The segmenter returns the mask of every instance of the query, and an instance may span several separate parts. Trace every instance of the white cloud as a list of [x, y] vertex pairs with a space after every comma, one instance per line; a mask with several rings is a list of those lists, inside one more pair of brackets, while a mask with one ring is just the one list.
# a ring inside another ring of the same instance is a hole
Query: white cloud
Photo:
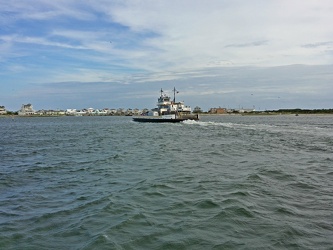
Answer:
[[333, 16], [330, 14], [333, 6], [332, 2], [326, 1], [226, 1], [125, 1], [124, 3], [109, 8], [110, 14], [114, 20], [129, 27], [135, 32], [144, 32], [148, 31], [156, 33], [157, 37], [147, 39], [147, 44], [162, 51], [158, 55], [158, 60], [163, 59], [189, 67], [206, 65], [211, 58], [218, 60], [231, 60], [237, 65], [283, 65], [297, 63], [313, 64], [322, 63], [332, 63], [332, 58], [322, 58], [320, 54], [301, 49], [302, 44], [325, 40], [332, 40], [333, 35], [330, 23], [333, 23]]
[[94, 15], [87, 10], [80, 8], [81, 4], [74, 0], [61, 0], [53, 1], [43, 0], [23, 1], [25, 0], [10, 1], [0, 0], [1, 8], [1, 12], [7, 14], [2, 16], [1, 20], [7, 23], [22, 19], [23, 20], [43, 20], [56, 19], [62, 17], [68, 17], [77, 19], [82, 20], [90, 20], [94, 19]]
[[[312, 0], [278, 1], [227, 1], [213, 0], [208, 2], [188, 0], [155, 1], [151, 0], [143, 1], [101, 1], [87, 2], [79, 4], [75, 1], [60, 1], [52, 2], [44, 0], [34, 0], [35, 4], [29, 4], [25, 1], [6, 3], [4, 7], [5, 11], [12, 11], [17, 18], [28, 19], [53, 19], [59, 24], [64, 17], [79, 20], [94, 20], [100, 18], [97, 13], [101, 16], [109, 16], [109, 24], [116, 22], [124, 27], [128, 27], [128, 31], [109, 32], [105, 25], [99, 30], [93, 30], [84, 27], [55, 29], [51, 30], [47, 36], [59, 36], [81, 42], [81, 47], [52, 41], [50, 37], [30, 38], [31, 42], [53, 46], [60, 46], [79, 49], [88, 48], [93, 51], [113, 54], [121, 59], [128, 60], [130, 67], [137, 67], [147, 70], [154, 70], [164, 67], [169, 70], [183, 68], [195, 68], [208, 66], [212, 61], [219, 62], [232, 62], [233, 66], [252, 65], [260, 65], [317, 64], [333, 63], [332, 55], [323, 48], [304, 47], [305, 44], [318, 44], [329, 41], [333, 41], [332, 16], [333, 3], [327, 0], [317, 1]], [[114, 40], [114, 44], [105, 44], [109, 40]], [[131, 47], [128, 43], [135, 43], [136, 47]], [[99, 20], [105, 22], [106, 17]]]

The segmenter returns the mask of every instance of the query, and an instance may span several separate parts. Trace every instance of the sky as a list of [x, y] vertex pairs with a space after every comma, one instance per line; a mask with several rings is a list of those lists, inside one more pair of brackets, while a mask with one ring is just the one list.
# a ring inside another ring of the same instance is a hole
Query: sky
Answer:
[[213, 107], [238, 108], [254, 108], [258, 110], [268, 110], [290, 108], [314, 109], [333, 108], [333, 1], [329, 0], [140, 0], [52, 0], [0, 0], [0, 105], [12, 111], [20, 110], [22, 104], [31, 103], [35, 110], [46, 109], [91, 108], [155, 108], [161, 89], [171, 96], [174, 86], [179, 92], [175, 98], [194, 108], [198, 106], [205, 111]]

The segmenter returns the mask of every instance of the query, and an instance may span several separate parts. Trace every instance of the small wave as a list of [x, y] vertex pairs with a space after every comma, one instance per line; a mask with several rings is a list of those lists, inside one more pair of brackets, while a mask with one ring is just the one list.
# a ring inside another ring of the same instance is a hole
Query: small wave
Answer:
[[113, 229], [122, 230], [126, 228], [130, 228], [134, 226], [151, 226], [152, 224], [152, 223], [148, 221], [148, 219], [144, 213], [140, 212], [132, 214], [125, 214], [126, 217], [123, 219], [119, 220], [116, 224], [112, 226]]
[[159, 184], [154, 184], [151, 186], [152, 188], [163, 189], [171, 189], [171, 190], [175, 188], [170, 186], [171, 185], [165, 184], [157, 183]]
[[235, 249], [240, 248], [241, 250], [244, 246], [244, 244], [239, 242], [240, 241], [234, 240], [226, 240], [228, 241], [218, 244], [214, 245], [213, 248], [214, 249]]
[[224, 209], [212, 218], [214, 219], [218, 218], [219, 219], [223, 219], [223, 218], [227, 219], [242, 220], [239, 218], [243, 217], [248, 218], [254, 218], [255, 216], [253, 213], [253, 212], [246, 208], [238, 206], [231, 206]]
[[290, 186], [298, 188], [302, 190], [306, 189], [311, 190], [312, 190], [316, 187], [315, 186], [308, 183], [303, 182], [301, 181], [297, 181], [297, 182], [289, 184]]
[[[19, 217], [19, 214], [17, 213], [12, 212], [14, 211], [8, 212], [4, 211], [0, 211], [0, 215], [2, 218], [13, 217]], [[3, 220], [4, 222], [4, 219]]]
[[306, 231], [299, 228], [295, 226], [290, 225], [286, 225], [281, 233], [285, 238], [286, 239], [295, 238], [297, 237], [306, 235]]
[[212, 220], [216, 221], [215, 220], [221, 221], [222, 219], [222, 221], [227, 218], [229, 218], [229, 214], [224, 210], [221, 211], [217, 214], [212, 217]]
[[230, 196], [234, 197], [233, 196], [237, 197], [237, 196], [239, 197], [240, 196], [242, 197], [249, 196], [249, 193], [246, 191], [242, 191], [236, 190], [238, 191], [231, 192], [226, 195]]
[[238, 208], [235, 210], [235, 214], [238, 216], [240, 216], [244, 217], [253, 218], [254, 216], [252, 212], [248, 209], [244, 208], [240, 207], [242, 208]]
[[291, 181], [295, 180], [296, 176], [291, 174], [289, 174], [281, 170], [275, 169], [267, 170], [269, 169], [264, 169], [260, 171], [260, 174], [262, 177], [266, 177], [275, 179], [285, 181]]
[[223, 205], [229, 205], [238, 204], [239, 202], [239, 200], [237, 199], [232, 198], [229, 198], [225, 199], [222, 201]]
[[249, 175], [248, 174], [247, 180], [257, 182], [257, 181], [261, 181], [262, 179], [259, 174], [254, 173]]
[[196, 203], [195, 205], [200, 208], [207, 209], [219, 207], [219, 204], [218, 204], [213, 201], [209, 199], [205, 199], [207, 200], [202, 200]]
[[84, 201], [89, 199], [85, 196], [81, 196], [76, 199], [79, 201]]
[[166, 195], [162, 193], [157, 191], [152, 191], [154, 192], [147, 192], [143, 193], [147, 196], [152, 197], [165, 197]]
[[104, 234], [99, 234], [91, 238], [88, 243], [87, 245], [86, 243], [83, 249], [123, 249], [119, 245], [112, 241], [111, 241], [110, 237]]
[[277, 208], [277, 213], [280, 214], [285, 215], [289, 215], [294, 216], [295, 214], [296, 213], [292, 211], [292, 210], [285, 207], [281, 207]]

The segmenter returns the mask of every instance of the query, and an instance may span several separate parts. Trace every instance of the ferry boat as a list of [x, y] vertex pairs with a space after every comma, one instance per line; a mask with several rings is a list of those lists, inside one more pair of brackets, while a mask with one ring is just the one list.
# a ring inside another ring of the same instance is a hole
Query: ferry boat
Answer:
[[142, 115], [138, 117], [134, 117], [132, 121], [141, 122], [160, 122], [158, 123], [166, 122], [170, 122], [174, 123], [181, 122], [187, 120], [199, 120], [198, 114], [191, 114], [191, 107], [185, 105], [184, 102], [176, 102], [176, 95], [177, 91], [174, 86], [173, 92], [174, 96], [172, 101], [170, 96], [166, 95], [161, 88], [161, 94], [159, 98], [158, 97], [157, 107]]

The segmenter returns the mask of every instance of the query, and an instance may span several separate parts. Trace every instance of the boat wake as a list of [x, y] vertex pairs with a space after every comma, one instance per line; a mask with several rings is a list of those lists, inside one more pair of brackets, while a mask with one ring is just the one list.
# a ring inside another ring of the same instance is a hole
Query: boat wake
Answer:
[[258, 131], [274, 133], [282, 133], [297, 134], [304, 135], [304, 134], [308, 135], [310, 129], [312, 132], [312, 136], [316, 136], [328, 138], [333, 138], [333, 132], [332, 128], [320, 127], [311, 127], [298, 124], [283, 125], [261, 124], [263, 123], [253, 124], [247, 124], [228, 122], [203, 121], [187, 120], [182, 122], [182, 124], [189, 125], [193, 125], [205, 127], [221, 127], [230, 129], [235, 130], [241, 130]]
[[186, 120], [182, 122], [183, 124], [190, 125], [207, 126], [219, 126], [228, 127], [230, 128], [235, 127], [236, 124], [232, 123], [223, 123], [219, 122], [205, 121]]
[[192, 120], [185, 120], [181, 122], [184, 124], [190, 125], [197, 124], [201, 123], [203, 122]]

